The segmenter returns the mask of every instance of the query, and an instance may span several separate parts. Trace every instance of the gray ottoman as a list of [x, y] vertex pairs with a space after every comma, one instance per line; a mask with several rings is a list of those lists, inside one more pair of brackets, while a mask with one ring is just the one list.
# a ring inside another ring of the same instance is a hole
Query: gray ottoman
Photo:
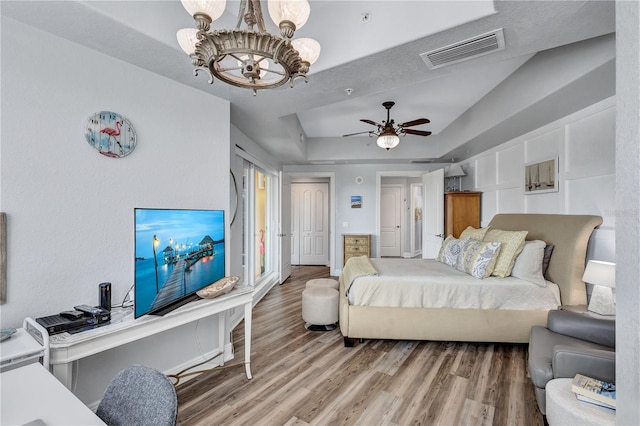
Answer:
[[330, 331], [335, 329], [339, 318], [338, 314], [339, 304], [339, 295], [338, 290], [326, 287], [311, 287], [306, 289], [302, 293], [302, 319], [306, 322], [305, 327], [310, 330], [315, 331]]
[[332, 288], [338, 290], [339, 288], [339, 284], [337, 280], [329, 278], [320, 278], [318, 279], [314, 279], [307, 281], [306, 286], [306, 288], [317, 287], [321, 287]]

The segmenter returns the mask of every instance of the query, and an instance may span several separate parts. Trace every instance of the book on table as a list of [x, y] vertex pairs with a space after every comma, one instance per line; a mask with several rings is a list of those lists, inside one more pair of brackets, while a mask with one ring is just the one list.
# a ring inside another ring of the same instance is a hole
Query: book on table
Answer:
[[613, 405], [611, 405], [586, 396], [580, 394], [576, 394], [578, 400], [582, 401], [596, 405], [615, 410], [617, 408]]
[[572, 381], [572, 391], [578, 395], [578, 399], [589, 401], [579, 397], [582, 396], [600, 402], [611, 408], [616, 408], [616, 391], [614, 383], [604, 381], [579, 374], [576, 374]]

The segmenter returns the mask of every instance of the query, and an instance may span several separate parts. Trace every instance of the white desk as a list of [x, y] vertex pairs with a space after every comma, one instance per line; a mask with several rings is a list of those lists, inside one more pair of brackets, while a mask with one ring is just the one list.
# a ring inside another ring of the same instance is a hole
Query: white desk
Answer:
[[1, 373], [0, 378], [2, 384], [1, 391], [1, 404], [0, 425], [22, 425], [28, 423], [36, 425], [104, 425], [103, 421], [98, 417], [39, 363], [33, 363], [25, 366]]
[[220, 348], [224, 348], [225, 335], [229, 332], [227, 325], [230, 310], [244, 305], [245, 347], [245, 369], [247, 377], [251, 380], [250, 361], [252, 303], [253, 299], [253, 288], [246, 286], [237, 286], [230, 293], [211, 299], [203, 299], [189, 303], [163, 316], [147, 315], [134, 320], [132, 314], [120, 321], [105, 326], [75, 334], [62, 333], [49, 336], [50, 354], [50, 361], [54, 375], [70, 390], [73, 382], [73, 362], [80, 359], [192, 322], [213, 315], [222, 313], [219, 323], [219, 342]]

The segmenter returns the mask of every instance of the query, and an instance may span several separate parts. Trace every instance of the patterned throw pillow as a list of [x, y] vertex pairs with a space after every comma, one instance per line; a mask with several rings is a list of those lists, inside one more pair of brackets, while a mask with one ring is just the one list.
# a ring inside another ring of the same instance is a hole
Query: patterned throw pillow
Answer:
[[459, 255], [461, 250], [460, 244], [461, 240], [455, 238], [450, 234], [443, 242], [440, 249], [438, 256], [436, 260], [447, 265], [455, 267]]
[[522, 279], [542, 287], [546, 287], [546, 282], [543, 273], [543, 260], [546, 243], [540, 240], [536, 240], [532, 241], [526, 241], [522, 251], [517, 257], [511, 273], [511, 276]]
[[501, 242], [502, 244], [494, 270], [492, 275], [503, 278], [510, 275], [516, 259], [517, 255], [522, 251], [528, 231], [508, 231], [496, 229], [490, 229], [485, 236], [484, 241], [488, 241]]
[[486, 234], [491, 227], [486, 227], [477, 229], [469, 225], [460, 235], [460, 239], [468, 238], [472, 238], [479, 241], [483, 241]]
[[501, 242], [486, 242], [480, 241], [470, 238], [465, 238], [461, 244], [462, 249], [456, 265], [456, 269], [469, 274], [477, 278], [483, 279], [491, 275], [495, 266], [501, 246]]

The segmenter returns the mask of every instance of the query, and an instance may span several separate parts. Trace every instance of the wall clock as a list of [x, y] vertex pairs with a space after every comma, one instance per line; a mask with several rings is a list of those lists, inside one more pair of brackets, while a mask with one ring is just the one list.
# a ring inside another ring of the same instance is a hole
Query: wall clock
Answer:
[[357, 176], [355, 179], [356, 184], [362, 184], [364, 182], [364, 178], [361, 176]]
[[134, 129], [130, 122], [124, 117], [117, 113], [109, 111], [100, 111], [89, 117], [85, 131], [85, 137], [88, 143], [97, 150], [101, 154], [113, 158], [121, 158], [130, 154], [136, 148], [136, 134]]

